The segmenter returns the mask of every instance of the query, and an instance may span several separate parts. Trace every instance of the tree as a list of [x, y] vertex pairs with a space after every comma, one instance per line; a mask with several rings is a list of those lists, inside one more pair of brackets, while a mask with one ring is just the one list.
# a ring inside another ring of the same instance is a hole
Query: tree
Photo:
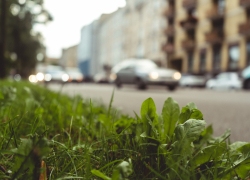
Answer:
[[32, 30], [35, 23], [46, 23], [52, 20], [52, 18], [48, 12], [44, 9], [43, 4], [43, 0], [1, 0], [1, 30], [1, 45], [0, 58], [1, 69], [0, 78], [6, 77], [10, 68], [14, 68], [17, 73], [21, 74], [21, 76], [26, 77], [30, 74], [35, 67], [37, 60], [37, 54], [42, 53], [46, 50], [42, 43], [41, 39], [42, 35], [38, 33], [34, 34]]

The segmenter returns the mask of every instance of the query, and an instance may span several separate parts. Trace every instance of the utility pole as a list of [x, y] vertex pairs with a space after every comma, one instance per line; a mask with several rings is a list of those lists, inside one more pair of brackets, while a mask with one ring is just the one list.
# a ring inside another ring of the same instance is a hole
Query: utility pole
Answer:
[[6, 64], [5, 53], [6, 37], [6, 27], [7, 11], [6, 7], [7, 3], [7, 0], [1, 0], [1, 16], [0, 33], [0, 79], [2, 79], [6, 77]]

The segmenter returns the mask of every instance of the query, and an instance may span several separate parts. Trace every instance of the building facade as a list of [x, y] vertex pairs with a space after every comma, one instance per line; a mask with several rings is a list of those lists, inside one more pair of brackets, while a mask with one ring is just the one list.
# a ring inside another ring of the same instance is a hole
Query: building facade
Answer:
[[60, 59], [59, 60], [59, 65], [63, 67], [78, 67], [77, 61], [77, 57], [78, 45], [76, 45], [71, 47], [70, 47], [66, 49], [62, 49], [62, 54]]
[[[162, 12], [167, 6], [166, 0], [127, 0], [127, 5], [110, 14], [104, 14], [97, 20], [89, 25], [82, 28], [81, 33], [81, 40], [78, 49], [78, 63], [85, 75], [88, 74], [91, 76], [111, 68], [118, 63], [129, 58], [148, 58], [163, 66], [167, 66], [166, 59], [166, 55], [164, 51], [162, 51], [162, 44], [166, 41], [166, 37], [163, 31], [166, 27], [166, 22], [165, 18], [162, 14]], [[93, 68], [97, 68], [94, 71]]]
[[126, 39], [125, 44], [125, 51], [128, 58], [133, 57], [146, 58], [150, 59], [154, 61], [159, 65], [166, 66], [166, 58], [164, 53], [161, 48], [162, 44], [166, 41], [166, 38], [163, 31], [166, 27], [166, 21], [163, 15], [162, 16], [162, 11], [166, 8], [166, 4], [167, 4], [165, 0], [127, 0], [127, 4], [125, 8], [126, 15], [125, 16], [126, 28], [125, 26], [126, 31], [125, 35]]
[[179, 70], [185, 73], [200, 74], [209, 74], [214, 75], [224, 71], [240, 71], [250, 64], [250, 0], [167, 0], [167, 7], [164, 12], [168, 25], [164, 32], [167, 38], [166, 43], [162, 46], [167, 56], [168, 66]]

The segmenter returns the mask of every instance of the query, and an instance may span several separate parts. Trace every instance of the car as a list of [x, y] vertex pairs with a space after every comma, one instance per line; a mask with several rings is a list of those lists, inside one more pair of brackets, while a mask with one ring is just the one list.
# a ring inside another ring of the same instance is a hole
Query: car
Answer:
[[68, 82], [82, 82], [84, 79], [84, 77], [79, 68], [71, 67], [66, 67], [65, 70], [68, 75], [69, 75], [69, 79]]
[[206, 86], [209, 89], [241, 89], [242, 87], [242, 81], [239, 76], [238, 73], [234, 72], [225, 72], [218, 74], [216, 77], [207, 81]]
[[44, 75], [44, 79], [45, 83], [53, 82], [57, 82], [64, 83], [68, 81], [69, 79], [69, 75], [64, 71], [62, 67], [58, 66], [48, 66], [45, 71]]
[[206, 83], [206, 77], [201, 75], [196, 75], [186, 74], [182, 74], [182, 76], [179, 82], [179, 85], [182, 87], [205, 87]]
[[115, 83], [117, 87], [121, 87], [123, 83], [124, 84], [136, 84], [139, 90], [140, 89], [146, 89], [147, 85], [154, 84], [167, 86], [170, 90], [175, 90], [181, 77], [181, 73], [177, 71], [172, 69], [162, 68], [158, 67], [156, 63], [155, 64], [152, 60], [146, 59], [138, 59], [134, 58], [136, 59], [130, 59], [122, 61], [124, 62], [119, 63], [111, 69], [110, 79]]
[[243, 70], [241, 76], [242, 74], [243, 80], [244, 78], [243, 83], [243, 88], [247, 90], [250, 90], [250, 66], [249, 66]]
[[102, 72], [101, 72], [97, 74], [93, 77], [93, 81], [96, 83], [109, 83], [109, 77], [106, 73]]

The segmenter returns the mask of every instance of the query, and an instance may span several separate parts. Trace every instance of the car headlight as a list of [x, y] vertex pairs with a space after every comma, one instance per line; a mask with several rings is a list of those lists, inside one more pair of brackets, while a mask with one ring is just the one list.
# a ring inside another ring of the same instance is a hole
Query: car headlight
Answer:
[[181, 74], [179, 72], [175, 72], [173, 75], [173, 77], [176, 81], [177, 80], [181, 79]]
[[44, 74], [40, 72], [36, 74], [36, 79], [39, 81], [43, 81], [44, 79]]
[[155, 80], [159, 78], [159, 76], [158, 72], [151, 72], [149, 75], [150, 79], [151, 79]]
[[67, 82], [69, 79], [69, 75], [67, 74], [63, 74], [62, 77], [62, 81]]
[[44, 77], [45, 81], [51, 81], [52, 77], [51, 74], [45, 74], [45, 79]]
[[36, 83], [38, 81], [36, 75], [30, 75], [29, 77], [29, 81], [32, 83]]
[[114, 81], [115, 79], [116, 81], [117, 75], [113, 73], [111, 74], [110, 75], [110, 79]]

